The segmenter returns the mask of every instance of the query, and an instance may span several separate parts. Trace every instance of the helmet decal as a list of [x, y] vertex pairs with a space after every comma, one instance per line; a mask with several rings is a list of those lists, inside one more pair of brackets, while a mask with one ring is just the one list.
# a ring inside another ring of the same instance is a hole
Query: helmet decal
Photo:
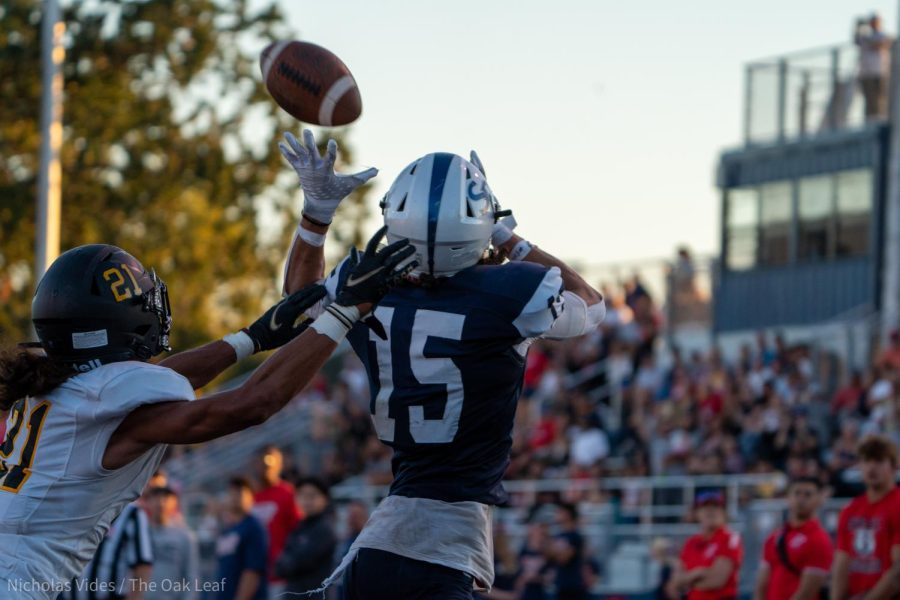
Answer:
[[83, 332], [72, 332], [72, 347], [76, 350], [103, 347], [108, 345], [108, 334], [106, 329]]
[[146, 360], [169, 349], [169, 335], [172, 319], [166, 286], [153, 271], [146, 270], [137, 259], [118, 247], [102, 244], [75, 247], [59, 256], [49, 268], [38, 284], [32, 304], [32, 320], [41, 346], [49, 356], [82, 372], [107, 363], [129, 360]]
[[[486, 180], [482, 179], [477, 182], [475, 181], [470, 181], [468, 185], [467, 192], [469, 199], [476, 201], [483, 199], [488, 196], [488, 192], [485, 191], [486, 185]], [[480, 188], [476, 192], [476, 185]]]

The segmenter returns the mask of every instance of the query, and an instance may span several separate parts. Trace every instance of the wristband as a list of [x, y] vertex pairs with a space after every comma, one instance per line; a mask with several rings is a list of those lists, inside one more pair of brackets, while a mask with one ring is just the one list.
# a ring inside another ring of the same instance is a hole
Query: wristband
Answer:
[[221, 340], [233, 347], [238, 361], [245, 359], [255, 353], [256, 345], [252, 338], [244, 331], [240, 331], [224, 336]]
[[513, 231], [501, 223], [496, 223], [493, 227], [491, 238], [492, 243], [496, 247], [498, 247], [510, 240], [513, 235]]
[[331, 223], [330, 222], [326, 223], [309, 217], [306, 213], [302, 213], [302, 219], [305, 219], [314, 225], [322, 227], [329, 227]]
[[315, 320], [311, 327], [320, 334], [327, 336], [338, 344], [342, 340], [360, 317], [359, 311], [355, 306], [349, 307], [332, 304], [326, 307], [322, 315]]
[[325, 235], [314, 232], [303, 227], [302, 223], [297, 225], [296, 236], [298, 237], [310, 246], [319, 247], [324, 245], [326, 237]]
[[509, 255], [509, 261], [521, 261], [530, 253], [533, 247], [528, 241], [523, 239], [516, 244]]

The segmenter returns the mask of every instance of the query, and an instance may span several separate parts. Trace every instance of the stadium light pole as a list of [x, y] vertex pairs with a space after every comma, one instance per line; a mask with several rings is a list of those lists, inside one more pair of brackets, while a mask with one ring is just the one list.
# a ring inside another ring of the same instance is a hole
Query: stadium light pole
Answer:
[[39, 279], [59, 253], [61, 208], [61, 169], [59, 155], [62, 142], [63, 79], [62, 68], [65, 52], [62, 43], [65, 26], [61, 20], [58, 0], [44, 0], [41, 41], [42, 47], [42, 78], [40, 163], [37, 190], [37, 217], [35, 243], [35, 282]]

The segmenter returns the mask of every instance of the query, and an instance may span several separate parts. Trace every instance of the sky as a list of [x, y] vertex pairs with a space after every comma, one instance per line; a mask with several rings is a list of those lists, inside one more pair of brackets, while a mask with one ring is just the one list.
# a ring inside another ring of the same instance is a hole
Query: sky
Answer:
[[282, 6], [302, 39], [325, 46], [340, 56], [353, 72], [362, 93], [363, 111], [350, 136], [358, 166], [380, 168], [373, 200], [380, 197], [403, 167], [425, 153], [445, 150], [466, 156], [471, 148], [478, 150], [492, 188], [504, 207], [514, 210], [521, 235], [557, 255], [593, 265], [672, 257], [677, 245], [685, 243], [701, 255], [718, 251], [719, 196], [713, 179], [719, 151], [742, 144], [743, 64], [753, 60], [810, 48], [850, 42], [854, 19], [877, 9], [890, 33], [897, 31], [897, 0], [705, 0], [674, 2], [667, 0], [520, 0], [514, 1], [462, 0], [451, 2], [400, 0], [364, 1], [282, 0]]

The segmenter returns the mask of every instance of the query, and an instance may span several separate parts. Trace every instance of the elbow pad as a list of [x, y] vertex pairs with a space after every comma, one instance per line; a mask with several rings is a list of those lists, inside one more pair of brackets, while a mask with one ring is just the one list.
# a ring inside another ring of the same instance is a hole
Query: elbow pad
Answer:
[[605, 300], [601, 299], [599, 302], [593, 305], [589, 306], [587, 310], [588, 314], [588, 320], [590, 323], [590, 328], [593, 329], [597, 328], [604, 320], [606, 315], [606, 311]]
[[544, 337], [551, 339], [565, 339], [580, 336], [595, 330], [605, 317], [606, 311], [604, 300], [590, 306], [579, 296], [569, 291], [564, 291], [562, 295], [564, 302], [564, 309]]

